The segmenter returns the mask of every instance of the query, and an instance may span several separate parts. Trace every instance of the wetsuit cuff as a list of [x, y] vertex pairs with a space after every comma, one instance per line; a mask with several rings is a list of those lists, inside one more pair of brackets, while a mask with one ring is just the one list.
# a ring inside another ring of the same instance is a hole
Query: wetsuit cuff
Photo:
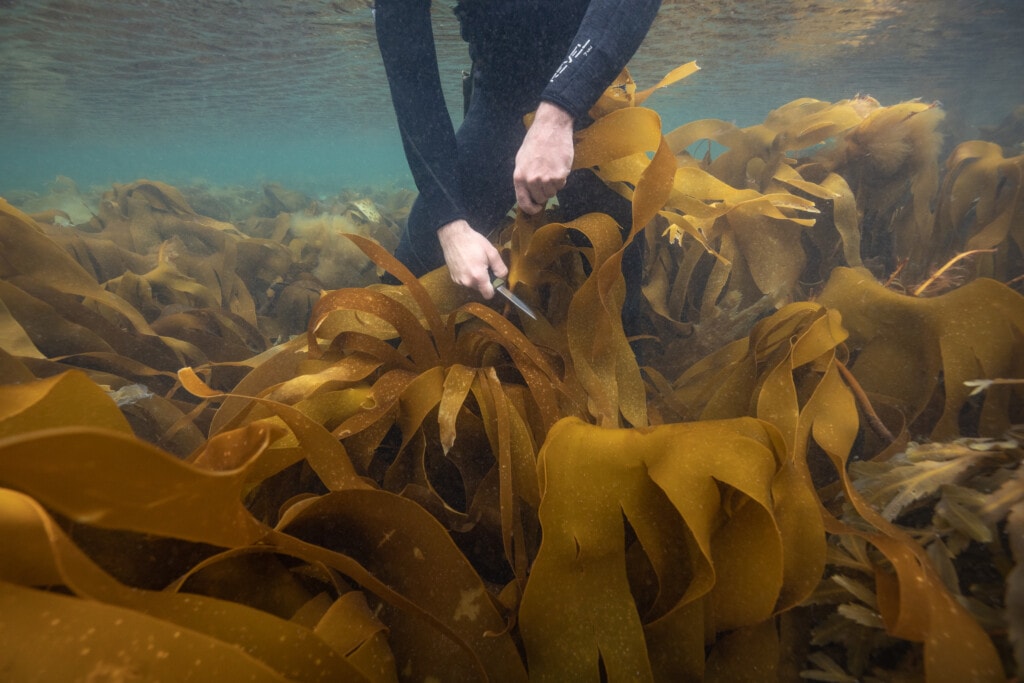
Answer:
[[546, 94], [541, 96], [541, 101], [556, 105], [567, 111], [572, 116], [574, 124], [574, 129], [579, 129], [588, 125], [591, 120], [589, 116], [589, 109], [581, 109], [577, 103], [568, 100], [559, 94], [549, 95]]

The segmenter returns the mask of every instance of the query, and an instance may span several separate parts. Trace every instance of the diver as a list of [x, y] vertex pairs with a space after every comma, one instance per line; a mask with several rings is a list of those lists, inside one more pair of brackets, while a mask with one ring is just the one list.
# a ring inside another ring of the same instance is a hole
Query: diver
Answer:
[[[573, 131], [589, 124], [588, 111], [618, 75], [643, 41], [660, 7], [660, 0], [460, 0], [454, 10], [472, 62], [462, 125], [455, 131], [443, 94], [432, 30], [430, 0], [375, 0], [376, 32], [407, 161], [419, 192], [395, 254], [418, 277], [447, 263], [452, 279], [490, 299], [494, 294], [490, 276], [505, 277], [508, 269], [488, 237], [515, 204], [527, 214], [538, 214], [555, 194], [565, 211], [605, 211], [629, 231], [630, 202], [611, 191], [588, 169], [571, 172], [573, 157]], [[634, 240], [623, 259], [628, 295], [623, 315], [638, 308], [642, 270], [641, 240]], [[523, 122], [525, 114], [537, 112], [528, 130]], [[560, 221], [576, 217], [563, 212]]]

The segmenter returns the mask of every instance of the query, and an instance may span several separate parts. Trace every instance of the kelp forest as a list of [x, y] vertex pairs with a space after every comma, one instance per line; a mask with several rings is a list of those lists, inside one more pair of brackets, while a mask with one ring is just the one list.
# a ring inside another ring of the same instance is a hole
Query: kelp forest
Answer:
[[[578, 133], [575, 161], [631, 202], [631, 229], [596, 211], [565, 222], [511, 215], [497, 239], [510, 266], [509, 286], [539, 314], [533, 321], [502, 300], [484, 301], [451, 283], [444, 269], [416, 279], [391, 255], [413, 196], [409, 191], [350, 191], [322, 201], [274, 184], [246, 194], [140, 180], [88, 197], [66, 180], [49, 195], [0, 200], [0, 678], [13, 681], [928, 681], [1003, 681], [1019, 677], [1024, 658], [1024, 163], [1021, 110], [976, 140], [945, 140], [941, 105], [917, 101], [796, 99], [749, 127], [702, 119], [667, 132], [647, 96], [697, 71], [688, 63], [644, 91], [625, 72], [593, 109], [594, 123]], [[623, 328], [625, 244], [645, 243], [642, 330]], [[402, 284], [380, 284], [386, 270]]]

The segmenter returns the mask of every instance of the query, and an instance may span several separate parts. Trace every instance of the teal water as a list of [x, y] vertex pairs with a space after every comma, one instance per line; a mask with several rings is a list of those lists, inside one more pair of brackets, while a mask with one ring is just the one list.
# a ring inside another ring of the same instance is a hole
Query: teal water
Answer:
[[[60, 174], [86, 187], [147, 177], [174, 183], [203, 181], [218, 185], [277, 182], [313, 193], [332, 193], [343, 187], [410, 184], [398, 141], [367, 3], [356, 0], [285, 2], [226, 0], [175, 1], [171, 0], [0, 0], [0, 195], [17, 190], [41, 191]], [[703, 70], [648, 101], [662, 114], [666, 130], [699, 118], [721, 118], [744, 125], [760, 122], [772, 108], [799, 97], [835, 100], [865, 93], [889, 104], [912, 98], [943, 102], [951, 140], [978, 137], [1024, 102], [1024, 3], [1019, 0], [772, 0], [666, 1], [657, 22], [630, 68], [642, 88], [675, 66], [695, 59]], [[434, 3], [442, 74], [454, 103], [467, 57], [448, 3]]]

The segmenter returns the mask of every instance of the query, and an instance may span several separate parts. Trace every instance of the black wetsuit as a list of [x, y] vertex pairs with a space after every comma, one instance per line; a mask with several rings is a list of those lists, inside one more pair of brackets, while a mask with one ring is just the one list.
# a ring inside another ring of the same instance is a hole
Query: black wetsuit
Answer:
[[[522, 117], [546, 100], [571, 112], [579, 127], [587, 122], [587, 112], [636, 51], [654, 20], [661, 0], [465, 0], [454, 8], [473, 63], [472, 93], [462, 125], [456, 133], [443, 97], [430, 20], [430, 0], [375, 0], [376, 31], [407, 159], [419, 192], [396, 254], [417, 276], [445, 264], [435, 231], [455, 219], [465, 219], [477, 231], [490, 232], [515, 203], [513, 176], [515, 157], [526, 133]], [[574, 171], [559, 197], [586, 194], [591, 180]], [[628, 220], [628, 207], [612, 212], [621, 223]]]

